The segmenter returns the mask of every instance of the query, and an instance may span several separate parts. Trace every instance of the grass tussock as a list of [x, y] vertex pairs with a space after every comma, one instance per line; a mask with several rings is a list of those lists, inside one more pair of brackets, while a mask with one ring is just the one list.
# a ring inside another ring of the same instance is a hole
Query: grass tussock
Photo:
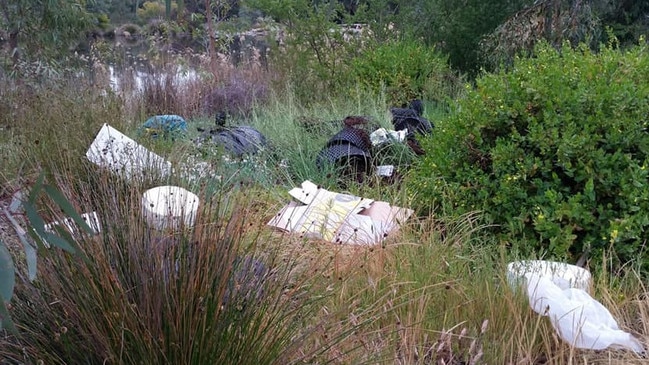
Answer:
[[[305, 347], [306, 340], [332, 326], [334, 314], [317, 313], [327, 297], [314, 291], [316, 275], [306, 275], [309, 271], [291, 238], [275, 234], [252, 223], [265, 214], [260, 207], [239, 191], [225, 191], [209, 196], [201, 194], [201, 208], [195, 227], [163, 232], [150, 229], [141, 213], [141, 194], [146, 187], [125, 184], [113, 177], [88, 171], [88, 182], [70, 181], [63, 175], [57, 182], [81, 211], [95, 210], [101, 218], [102, 232], [95, 237], [85, 237], [77, 242], [80, 252], [77, 256], [51, 249], [39, 264], [39, 279], [33, 283], [22, 281], [12, 304], [12, 312], [21, 332], [19, 336], [4, 338], [3, 357], [19, 363], [148, 363], [171, 364], [191, 363], [256, 364], [294, 363], [317, 355], [322, 349]], [[322, 262], [321, 257], [311, 252], [313, 264]]]

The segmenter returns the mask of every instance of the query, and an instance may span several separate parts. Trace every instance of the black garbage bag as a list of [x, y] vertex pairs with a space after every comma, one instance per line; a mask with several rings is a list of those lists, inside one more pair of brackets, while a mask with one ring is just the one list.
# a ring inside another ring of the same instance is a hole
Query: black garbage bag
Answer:
[[344, 119], [345, 127], [329, 139], [325, 146], [319, 153], [316, 160], [316, 165], [321, 168], [328, 164], [341, 169], [341, 177], [355, 180], [358, 182], [362, 182], [371, 169], [372, 147], [368, 132], [361, 127], [368, 121], [362, 117], [350, 117]]
[[266, 138], [261, 132], [250, 126], [244, 126], [228, 127], [224, 126], [226, 120], [220, 112], [216, 117], [216, 127], [207, 131], [200, 129], [198, 130], [204, 133], [195, 141], [198, 144], [210, 142], [222, 147], [228, 153], [235, 157], [241, 157], [245, 155], [251, 155], [256, 153], [267, 146], [267, 142]]
[[236, 157], [240, 157], [246, 155], [256, 154], [260, 149], [266, 146], [266, 138], [257, 130], [249, 126], [240, 126], [229, 128], [211, 134], [211, 141], [214, 143], [223, 147], [225, 151]]
[[422, 102], [419, 100], [413, 100], [406, 108], [391, 108], [390, 110], [393, 117], [392, 122], [395, 130], [399, 131], [406, 129], [408, 130], [406, 137], [408, 144], [416, 154], [421, 155], [425, 153], [417, 141], [417, 136], [427, 135], [431, 133], [434, 127], [432, 123], [422, 116], [424, 110]]

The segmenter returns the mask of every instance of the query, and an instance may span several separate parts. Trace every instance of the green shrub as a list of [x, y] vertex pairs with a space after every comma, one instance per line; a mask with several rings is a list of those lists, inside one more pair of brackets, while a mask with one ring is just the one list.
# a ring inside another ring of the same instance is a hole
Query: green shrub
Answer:
[[350, 61], [363, 46], [361, 38], [352, 37], [346, 38], [344, 31], [330, 19], [329, 12], [324, 11], [311, 13], [302, 17], [297, 17], [288, 22], [285, 35], [277, 49], [271, 52], [272, 63], [276, 72], [280, 75], [280, 79], [291, 85], [300, 100], [306, 102], [320, 99], [324, 95], [329, 95], [334, 97], [338, 95], [349, 95], [348, 89], [347, 78]]
[[457, 77], [448, 65], [447, 58], [433, 47], [429, 47], [413, 40], [400, 40], [380, 44], [375, 47], [369, 47], [362, 52], [362, 54], [352, 60], [349, 75], [353, 82], [361, 85], [370, 91], [379, 94], [384, 87], [388, 101], [392, 104], [399, 103], [417, 98], [423, 98], [429, 100], [442, 100], [455, 93], [455, 86]]
[[541, 44], [534, 59], [517, 59], [511, 71], [484, 75], [477, 80], [477, 85], [458, 103], [456, 112], [445, 121], [438, 121], [435, 134], [423, 144], [428, 153], [413, 173], [410, 188], [420, 194], [418, 201], [426, 201], [429, 209], [433, 206], [459, 214], [475, 210], [483, 211], [488, 222], [495, 225], [494, 230], [523, 254], [545, 255], [556, 258], [573, 259], [587, 251], [591, 257], [601, 257], [601, 250], [613, 249], [621, 263], [641, 257], [644, 265], [649, 264], [649, 256], [643, 250], [649, 227], [649, 188], [647, 169], [649, 162], [649, 136], [647, 130], [649, 107], [649, 63], [646, 46], [638, 46], [627, 51], [606, 47], [597, 55], [584, 47], [555, 49]]
[[[166, 10], [165, 9], [165, 4], [155, 1], [147, 1], [143, 3], [142, 8], [137, 9], [137, 16], [141, 21], [145, 22], [156, 19], [164, 19]], [[172, 10], [175, 11], [177, 10], [177, 4], [172, 2]]]

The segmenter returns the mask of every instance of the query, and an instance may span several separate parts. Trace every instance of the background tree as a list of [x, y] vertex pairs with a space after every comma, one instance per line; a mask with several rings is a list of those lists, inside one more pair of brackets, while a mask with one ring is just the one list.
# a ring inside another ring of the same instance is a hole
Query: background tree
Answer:
[[7, 45], [1, 50], [5, 55], [9, 55], [15, 65], [21, 57], [36, 59], [60, 59], [81, 39], [85, 37], [85, 33], [92, 25], [91, 17], [81, 0], [0, 0], [0, 32], [7, 34]]
[[641, 35], [646, 35], [649, 29], [649, 1], [645, 0], [620, 0], [616, 1], [610, 0], [599, 0], [604, 3], [598, 7], [602, 25], [610, 27], [612, 34], [621, 44], [626, 45], [635, 44]]
[[434, 46], [448, 55], [451, 65], [464, 72], [473, 73], [480, 68], [478, 46], [482, 37], [491, 32], [504, 20], [517, 11], [533, 2], [529, 0], [515, 0], [511, 1], [499, 0], [484, 1], [480, 0], [466, 0], [460, 6], [455, 2], [439, 0], [408, 0], [402, 1], [381, 0], [369, 2], [367, 6], [367, 18], [382, 22], [385, 26], [392, 24], [404, 36], [420, 40], [429, 46]]
[[[337, 9], [333, 20], [339, 23], [361, 22], [369, 25], [376, 39], [393, 39], [397, 37], [404, 39], [412, 39], [422, 42], [426, 46], [433, 46], [448, 55], [451, 65], [462, 71], [473, 73], [480, 68], [478, 46], [481, 38], [490, 33], [504, 20], [512, 14], [530, 4], [532, 0], [516, 0], [512, 1], [498, 0], [485, 1], [479, 0], [466, 0], [460, 7], [456, 3], [439, 0], [347, 0], [325, 1], [307, 0], [301, 5], [302, 13], [310, 8], [321, 10], [326, 3], [329, 8]], [[257, 0], [245, 3], [251, 7], [260, 9], [278, 21], [287, 20], [287, 15], [292, 12], [296, 14], [296, 1], [282, 2], [282, 6], [269, 1]]]
[[584, 42], [593, 50], [599, 49], [600, 44], [610, 41], [609, 37], [614, 37], [617, 43], [623, 46], [634, 45], [641, 35], [649, 31], [649, 1], [618, 1], [602, 0], [594, 1], [572, 0], [545, 0], [535, 2], [534, 4], [519, 11], [507, 19], [490, 34], [482, 40], [480, 52], [487, 66], [493, 68], [503, 65], [510, 65], [517, 54], [529, 55], [540, 40], [545, 40], [558, 49], [567, 41], [574, 45]]

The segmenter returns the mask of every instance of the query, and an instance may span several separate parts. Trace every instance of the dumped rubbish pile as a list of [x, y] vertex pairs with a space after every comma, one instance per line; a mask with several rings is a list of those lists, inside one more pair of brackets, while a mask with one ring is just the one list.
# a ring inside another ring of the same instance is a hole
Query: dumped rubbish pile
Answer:
[[[423, 117], [423, 103], [419, 100], [414, 100], [407, 107], [390, 109], [394, 130], [379, 128], [369, 133], [369, 119], [361, 116], [348, 116], [342, 122], [343, 128], [329, 139], [317, 156], [316, 165], [321, 169], [328, 165], [333, 166], [339, 170], [339, 175], [345, 180], [350, 180], [362, 183], [373, 171], [377, 176], [390, 177], [401, 167], [406, 168], [407, 162], [402, 166], [393, 165], [399, 162], [399, 158], [391, 155], [397, 154], [393, 148], [396, 144], [405, 143], [416, 156], [425, 154], [418, 141], [419, 137], [432, 133], [433, 127], [432, 123]], [[384, 164], [385, 160], [394, 163]]]
[[[199, 146], [204, 144], [209, 143], [222, 147], [224, 151], [235, 157], [241, 157], [248, 154], [254, 154], [266, 146], [267, 142], [265, 136], [251, 126], [226, 126], [227, 115], [221, 112], [216, 114], [215, 119], [215, 126], [208, 130], [201, 128], [196, 129], [202, 134], [193, 141]], [[139, 136], [146, 136], [155, 139], [168, 139], [173, 141], [185, 138], [188, 133], [187, 122], [183, 117], [176, 115], [157, 115], [151, 117], [139, 128]]]
[[[221, 178], [216, 172], [216, 167], [220, 162], [215, 163], [214, 159], [206, 158], [206, 155], [217, 156], [227, 163], [236, 163], [256, 154], [268, 146], [265, 136], [253, 127], [245, 125], [237, 126], [226, 126], [227, 118], [226, 113], [220, 112], [215, 115], [215, 125], [208, 129], [196, 127], [200, 135], [190, 141], [198, 148], [194, 154], [190, 154], [177, 166], [175, 171], [182, 177], [192, 182], [205, 178]], [[152, 153], [143, 154], [142, 147], [134, 147], [138, 144], [110, 126], [106, 126], [110, 133], [103, 132], [97, 139], [96, 144], [101, 145], [101, 149], [93, 148], [91, 160], [117, 169], [126, 169], [129, 173], [133, 173], [133, 166], [152, 166], [147, 160], [155, 160], [169, 165], [169, 169], [164, 169], [162, 176], [169, 176], [171, 171], [170, 164]], [[151, 116], [138, 130], [138, 136], [154, 139], [160, 139], [175, 142], [189, 139], [188, 122], [182, 117], [175, 114]], [[111, 156], [115, 156], [112, 160], [98, 157], [100, 152], [104, 154], [107, 146]], [[131, 163], [134, 159], [130, 156], [131, 150], [140, 162]], [[141, 176], [145, 171], [139, 171]]]
[[[141, 212], [144, 220], [149, 228], [153, 243], [156, 247], [153, 251], [167, 256], [169, 246], [176, 244], [169, 233], [179, 230], [192, 229], [195, 225], [200, 203], [199, 197], [190, 191], [179, 186], [162, 185], [146, 190], [141, 196]], [[167, 177], [172, 171], [170, 163], [110, 126], [105, 124], [102, 128], [86, 153], [87, 158], [101, 168], [106, 168], [111, 172], [130, 181], [152, 171], [157, 172], [160, 177]], [[223, 302], [224, 306], [235, 302], [238, 306], [260, 300], [263, 295], [263, 286], [270, 273], [263, 262], [250, 257], [236, 258]], [[82, 216], [91, 226], [96, 233], [101, 230], [97, 211]], [[163, 277], [169, 277], [178, 273], [178, 258], [172, 258], [172, 264], [163, 266]], [[62, 225], [72, 233], [77, 229], [68, 218], [60, 222], [53, 222], [45, 226], [47, 230]], [[255, 139], [259, 136], [252, 134]], [[254, 152], [250, 149], [245, 152]], [[169, 134], [157, 134], [161, 136]], [[168, 121], [173, 119], [163, 119]]]

